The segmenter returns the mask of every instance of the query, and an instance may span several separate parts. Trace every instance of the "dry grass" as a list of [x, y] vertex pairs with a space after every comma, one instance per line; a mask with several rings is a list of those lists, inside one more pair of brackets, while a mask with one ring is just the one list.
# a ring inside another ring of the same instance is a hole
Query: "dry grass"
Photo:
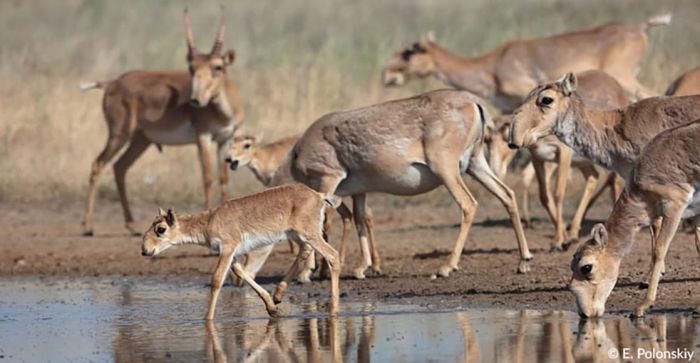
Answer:
[[[356, 107], [443, 86], [436, 80], [426, 80], [402, 89], [383, 89], [379, 82], [380, 67], [392, 52], [414, 41], [423, 32], [432, 28], [447, 47], [463, 54], [477, 54], [510, 39], [545, 35], [615, 20], [635, 22], [659, 13], [674, 11], [673, 25], [651, 31], [651, 51], [641, 71], [641, 80], [661, 93], [678, 73], [699, 64], [700, 4], [694, 1], [622, 0], [614, 1], [510, 0], [442, 1], [430, 0], [340, 1], [313, 0], [293, 1], [259, 0], [226, 2], [228, 26], [225, 44], [236, 49], [238, 57], [230, 76], [240, 85], [247, 109], [246, 130], [253, 133], [263, 132], [268, 139], [302, 131], [312, 120], [329, 111]], [[110, 78], [130, 69], [185, 68], [185, 49], [180, 20], [185, 1], [95, 1], [91, 0], [31, 1], [0, 1], [0, 78], [2, 82], [0, 120], [0, 201], [44, 200], [51, 199], [72, 200], [84, 198], [90, 164], [106, 141], [106, 130], [100, 108], [101, 92], [80, 93], [76, 87], [79, 81]], [[138, 162], [129, 174], [130, 197], [148, 200], [174, 201], [199, 201], [202, 197], [200, 174], [194, 147], [166, 147], [161, 155], [153, 148]], [[195, 38], [204, 50], [211, 45], [219, 10], [214, 1], [191, 6]], [[230, 187], [237, 195], [259, 188], [248, 173], [238, 172]], [[117, 198], [110, 169], [103, 174], [100, 192], [101, 197]]]

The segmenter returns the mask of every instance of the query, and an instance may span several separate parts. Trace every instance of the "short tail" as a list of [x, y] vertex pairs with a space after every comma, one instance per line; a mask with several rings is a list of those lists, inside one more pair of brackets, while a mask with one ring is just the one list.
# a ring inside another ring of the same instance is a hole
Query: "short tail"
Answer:
[[110, 81], [95, 81], [93, 82], [81, 82], [78, 87], [80, 91], [84, 92], [93, 89], [101, 89], [105, 88]]
[[647, 28], [648, 28], [661, 25], [667, 25], [671, 23], [672, 18], [672, 14], [671, 13], [668, 13], [664, 14], [650, 17], [646, 20], [645, 24]]

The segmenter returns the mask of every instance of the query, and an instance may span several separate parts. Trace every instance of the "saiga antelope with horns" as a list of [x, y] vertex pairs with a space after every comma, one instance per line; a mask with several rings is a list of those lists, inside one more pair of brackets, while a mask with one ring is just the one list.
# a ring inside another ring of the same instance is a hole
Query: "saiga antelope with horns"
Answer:
[[[277, 316], [279, 313], [275, 304], [267, 291], [257, 284], [236, 259], [249, 251], [259, 250], [280, 242], [291, 239], [300, 245], [307, 246], [317, 251], [326, 259], [331, 271], [331, 297], [329, 308], [330, 314], [337, 314], [339, 307], [339, 279], [340, 269], [338, 253], [322, 237], [323, 221], [326, 208], [330, 206], [329, 200], [319, 193], [303, 185], [296, 183], [265, 190], [259, 193], [236, 199], [225, 201], [215, 209], [207, 210], [191, 216], [177, 216], [171, 209], [167, 213], [161, 210], [142, 238], [142, 256], [156, 256], [171, 247], [184, 244], [195, 244], [205, 246], [219, 251], [219, 259], [212, 277], [211, 290], [206, 320], [214, 319], [217, 299], [229, 269], [240, 278], [247, 282], [262, 299], [270, 316]], [[297, 261], [305, 257], [302, 252], [297, 256]], [[292, 269], [299, 265], [295, 263]]]
[[[528, 261], [532, 258], [526, 242], [513, 192], [493, 174], [484, 155], [483, 132], [490, 119], [480, 100], [468, 92], [452, 90], [437, 90], [406, 99], [396, 100], [354, 110], [328, 114], [315, 121], [300, 138], [273, 179], [273, 186], [279, 176], [290, 175], [295, 179], [330, 197], [339, 198], [352, 195], [354, 202], [354, 216], [360, 241], [367, 240], [368, 232], [364, 222], [366, 193], [379, 192], [397, 195], [418, 195], [444, 185], [460, 207], [462, 214], [460, 232], [448, 261], [438, 270], [439, 275], [446, 277], [456, 269], [473, 220], [477, 203], [462, 180], [461, 173], [469, 173], [501, 201], [506, 208], [513, 224], [520, 253], [519, 273], [529, 271]], [[368, 268], [371, 261], [363, 260], [355, 272]]]
[[[129, 146], [114, 165], [114, 173], [127, 229], [135, 235], [137, 231], [132, 227], [133, 219], [127, 197], [125, 179], [128, 169], [143, 153], [150, 146], [196, 144], [202, 169], [206, 206], [211, 207], [213, 200], [212, 184], [213, 180], [211, 148], [214, 142], [218, 145], [219, 155], [226, 151], [228, 142], [245, 117], [235, 84], [227, 76], [226, 67], [233, 63], [235, 54], [233, 50], [222, 52], [225, 27], [223, 15], [212, 49], [209, 53], [200, 53], [195, 46], [187, 11], [184, 11], [184, 23], [188, 50], [187, 57], [189, 71], [132, 71], [108, 82], [96, 82], [80, 85], [83, 90], [104, 88], [103, 109], [109, 132], [107, 144], [92, 165], [84, 223], [84, 235], [93, 235], [92, 216], [98, 179], [104, 167], [128, 142]], [[221, 187], [222, 199], [226, 199], [225, 186], [228, 181], [228, 170], [222, 158], [216, 158], [219, 169], [219, 182]]]
[[700, 141], [700, 120], [667, 130], [659, 134], [645, 147], [633, 168], [626, 188], [605, 225], [599, 224], [592, 229], [590, 238], [582, 244], [574, 256], [571, 265], [573, 275], [570, 286], [575, 296], [579, 313], [585, 317], [599, 317], [604, 313], [606, 301], [613, 289], [618, 278], [621, 261], [634, 245], [636, 233], [643, 227], [649, 226], [661, 216], [663, 221], [656, 239], [652, 271], [646, 297], [634, 312], [634, 316], [643, 316], [654, 304], [666, 254], [682, 218], [692, 218], [696, 227], [695, 242], [700, 253]]
[[386, 86], [402, 85], [409, 79], [433, 76], [458, 89], [467, 90], [490, 101], [503, 112], [508, 113], [515, 109], [536, 85], [553, 80], [566, 72], [581, 72], [594, 69], [605, 71], [619, 81], [631, 95], [651, 96], [655, 94], [637, 82], [636, 75], [647, 48], [647, 29], [653, 26], [670, 24], [671, 15], [667, 14], [650, 18], [640, 24], [610, 23], [596, 27], [535, 39], [510, 41], [487, 53], [477, 57], [465, 58], [448, 51], [436, 43], [433, 35], [425, 36], [411, 47], [395, 54], [385, 67], [382, 74], [383, 82]]

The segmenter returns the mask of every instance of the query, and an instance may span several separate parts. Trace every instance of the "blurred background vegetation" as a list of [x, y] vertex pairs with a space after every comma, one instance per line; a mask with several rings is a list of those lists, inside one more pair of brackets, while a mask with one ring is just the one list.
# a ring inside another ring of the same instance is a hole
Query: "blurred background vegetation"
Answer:
[[[225, 48], [235, 48], [238, 57], [228, 74], [240, 87], [247, 114], [244, 131], [253, 134], [263, 133], [266, 140], [300, 132], [318, 117], [330, 111], [353, 108], [445, 86], [433, 79], [418, 81], [399, 89], [384, 89], [379, 82], [381, 66], [395, 52], [412, 43], [428, 30], [434, 30], [440, 43], [462, 55], [477, 55], [512, 39], [550, 35], [614, 21], [641, 22], [650, 16], [673, 11], [672, 25], [651, 29], [649, 51], [639, 78], [646, 85], [660, 93], [682, 72], [700, 64], [700, 2], [693, 0], [618, 0], [614, 1], [542, 0], [370, 0], [348, 1], [308, 0], [224, 1], [227, 26]], [[101, 109], [102, 91], [78, 92], [79, 81], [106, 80], [132, 69], [185, 69], [185, 46], [181, 16], [187, 1], [95, 0], [5, 0], [0, 3], [0, 125], [0, 201], [84, 200], [90, 165], [104, 145], [107, 132]], [[203, 198], [195, 146], [165, 147], [161, 154], [153, 147], [130, 169], [128, 184], [131, 198], [148, 201], [201, 202]], [[219, 16], [218, 2], [206, 1], [189, 2], [196, 41], [200, 49], [210, 49]], [[234, 173], [229, 188], [234, 196], [260, 189], [247, 171]], [[117, 199], [111, 168], [106, 168], [99, 190], [101, 198]]]

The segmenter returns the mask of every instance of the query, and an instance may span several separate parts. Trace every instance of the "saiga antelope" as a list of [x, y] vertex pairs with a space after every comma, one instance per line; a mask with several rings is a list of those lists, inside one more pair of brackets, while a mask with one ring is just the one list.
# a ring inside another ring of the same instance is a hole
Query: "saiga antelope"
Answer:
[[631, 95], [651, 96], [655, 94], [638, 83], [636, 75], [647, 48], [647, 29], [653, 26], [669, 24], [672, 16], [668, 14], [649, 18], [641, 24], [610, 23], [596, 27], [540, 38], [510, 41], [487, 53], [477, 57], [465, 58], [450, 52], [437, 44], [430, 32], [411, 47], [396, 53], [385, 66], [382, 75], [383, 83], [388, 86], [401, 85], [410, 79], [434, 76], [453, 87], [469, 91], [492, 102], [501, 111], [508, 113], [515, 109], [536, 85], [553, 80], [566, 72], [581, 72], [594, 69], [605, 71], [619, 81]]
[[[493, 174], [484, 156], [483, 141], [484, 129], [490, 118], [479, 99], [468, 92], [453, 90], [437, 90], [406, 99], [396, 100], [349, 111], [332, 113], [321, 117], [307, 129], [273, 179], [273, 185], [278, 175], [287, 175], [334, 199], [350, 196], [354, 198], [354, 216], [360, 240], [366, 242], [368, 233], [365, 222], [365, 193], [378, 192], [399, 195], [415, 195], [424, 193], [444, 185], [460, 207], [462, 214], [460, 232], [448, 261], [439, 270], [439, 276], [447, 276], [456, 269], [473, 219], [477, 203], [462, 180], [461, 173], [468, 172], [504, 204], [513, 223], [520, 253], [519, 273], [528, 271], [531, 255], [525, 238], [513, 192]], [[364, 259], [356, 271], [365, 270], [371, 261]], [[364, 249], [368, 244], [362, 243]]]
[[667, 90], [665, 94], [668, 96], [678, 96], [693, 95], [700, 94], [700, 66], [683, 74], [676, 79], [672, 83]]
[[[557, 81], [540, 86], [533, 90], [527, 100], [515, 111], [508, 144], [513, 148], [533, 146], [539, 139], [553, 134], [577, 153], [610, 170], [614, 170], [629, 184], [632, 169], [641, 151], [650, 140], [663, 130], [688, 123], [700, 117], [700, 95], [677, 97], [657, 97], [645, 99], [621, 109], [604, 111], [586, 105], [577, 91], [578, 79], [573, 73], [569, 73]], [[656, 250], [653, 243], [656, 238], [652, 237], [652, 254]], [[657, 233], [652, 229], [652, 234]]]
[[695, 240], [696, 246], [700, 252], [700, 142], [700, 120], [664, 131], [654, 138], [642, 151], [632, 171], [626, 188], [605, 225], [597, 224], [593, 229], [589, 238], [579, 248], [571, 261], [572, 277], [570, 287], [575, 296], [579, 313], [584, 317], [599, 317], [604, 313], [606, 301], [614, 287], [618, 277], [620, 264], [625, 255], [633, 248], [636, 234], [642, 227], [649, 226], [661, 216], [663, 221], [656, 239], [652, 273], [645, 299], [634, 311], [634, 316], [643, 316], [654, 303], [668, 248], [682, 218], [693, 218], [696, 227]]
[[[167, 213], [161, 210], [143, 237], [142, 248], [142, 256], [156, 256], [171, 247], [183, 244], [198, 244], [217, 250], [220, 254], [217, 266], [212, 277], [211, 289], [206, 320], [213, 320], [218, 296], [229, 269], [251, 286], [263, 301], [270, 316], [278, 316], [277, 308], [268, 292], [257, 284], [236, 259], [252, 250], [264, 248], [279, 242], [290, 239], [302, 246], [308, 246], [318, 252], [326, 259], [331, 271], [331, 296], [329, 310], [332, 315], [338, 313], [339, 297], [339, 279], [340, 269], [338, 253], [322, 238], [323, 221], [326, 208], [330, 202], [323, 195], [301, 184], [289, 184], [244, 197], [226, 201], [214, 209], [189, 216], [178, 216], [170, 209]], [[297, 261], [307, 256], [299, 253]], [[291, 267], [296, 269], [297, 262]]]
[[[114, 173], [127, 229], [134, 235], [137, 231], [132, 227], [133, 219], [127, 197], [125, 179], [128, 169], [143, 153], [150, 146], [196, 144], [202, 169], [206, 204], [208, 209], [213, 203], [211, 149], [212, 143], [217, 143], [220, 154], [226, 150], [227, 144], [245, 117], [235, 84], [227, 76], [225, 68], [233, 63], [235, 55], [233, 50], [222, 53], [225, 26], [223, 16], [212, 48], [209, 53], [200, 53], [195, 47], [187, 11], [184, 11], [184, 23], [188, 50], [187, 57], [189, 71], [134, 71], [126, 73], [111, 81], [90, 83], [81, 85], [82, 90], [104, 88], [103, 110], [109, 133], [107, 144], [92, 165], [84, 222], [84, 235], [93, 235], [92, 215], [98, 179], [104, 166], [129, 142], [129, 146], [114, 165]], [[222, 199], [226, 199], [225, 185], [228, 181], [228, 171], [222, 159], [218, 163]]]
[[[540, 200], [555, 226], [556, 233], [552, 245], [552, 249], [561, 250], [566, 239], [566, 225], [563, 214], [564, 197], [566, 193], [567, 180], [571, 166], [580, 170], [586, 182], [584, 191], [571, 224], [570, 234], [571, 238], [578, 238], [580, 227], [599, 180], [599, 173], [594, 163], [573, 153], [571, 149], [559, 141], [553, 136], [549, 136], [528, 147], [534, 169], [534, 173], [538, 180]], [[601, 71], [591, 70], [578, 75], [578, 93], [587, 105], [604, 110], [617, 109], [629, 104], [629, 98], [622, 86], [611, 76]], [[507, 146], [512, 116], [505, 115], [495, 118], [496, 132], [486, 138], [490, 165], [496, 171], [496, 175], [503, 179], [508, 163], [516, 152]], [[527, 204], [527, 187], [532, 174], [526, 169], [523, 173], [523, 209]], [[557, 166], [554, 193], [551, 192], [549, 181], [555, 164]], [[616, 198], [619, 192], [615, 191], [614, 174], [606, 179], [606, 185], [613, 184], [613, 194]]]
[[[279, 168], [300, 136], [289, 136], [264, 145], [259, 145], [258, 137], [245, 135], [234, 137], [225, 160], [234, 171], [241, 167], [247, 166], [262, 184], [269, 187], [273, 176]], [[345, 204], [340, 203], [338, 210], [343, 222], [343, 231], [341, 241], [339, 245], [340, 261], [341, 267], [343, 266], [351, 222], [352, 214]], [[375, 245], [373, 232], [369, 234], [369, 247], [371, 254], [372, 268], [376, 273], [381, 273], [381, 260]], [[366, 211], [366, 228], [371, 231], [373, 225], [372, 210], [368, 207]], [[330, 226], [331, 217], [329, 213], [326, 217], [326, 231]], [[298, 281], [303, 282], [310, 281], [308, 276], [300, 276]], [[293, 244], [290, 240], [290, 250], [294, 252]], [[364, 277], [363, 273], [355, 276], [360, 279]], [[249, 268], [248, 272], [253, 273]], [[257, 259], [256, 255], [253, 259]]]
[[626, 182], [630, 181], [632, 168], [642, 149], [655, 136], [663, 130], [688, 123], [700, 117], [700, 95], [677, 97], [658, 97], [648, 98], [617, 110], [601, 110], [586, 104], [577, 90], [579, 80], [575, 74], [569, 72], [559, 80], [536, 87], [521, 106], [514, 113], [510, 133], [509, 144], [512, 148], [527, 147], [533, 145], [542, 138], [553, 135], [577, 153], [606, 168], [617, 172]]

